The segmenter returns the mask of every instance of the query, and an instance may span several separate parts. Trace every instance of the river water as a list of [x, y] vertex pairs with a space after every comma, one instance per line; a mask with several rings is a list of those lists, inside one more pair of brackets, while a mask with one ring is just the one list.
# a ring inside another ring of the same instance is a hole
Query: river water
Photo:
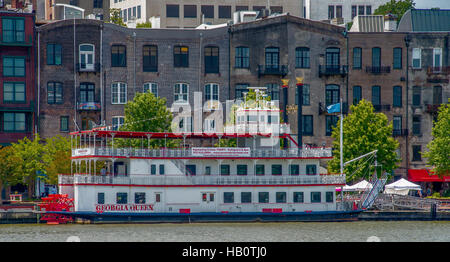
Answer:
[[56, 225], [36, 224], [28, 224], [0, 225], [0, 242], [64, 242], [69, 241], [92, 242], [364, 242], [368, 241], [391, 242], [450, 242], [450, 221], [356, 221], [354, 222], [334, 222], [330, 223], [322, 222], [318, 223], [312, 222], [270, 223], [203, 223], [181, 224], [108, 224], [101, 225], [81, 224]]

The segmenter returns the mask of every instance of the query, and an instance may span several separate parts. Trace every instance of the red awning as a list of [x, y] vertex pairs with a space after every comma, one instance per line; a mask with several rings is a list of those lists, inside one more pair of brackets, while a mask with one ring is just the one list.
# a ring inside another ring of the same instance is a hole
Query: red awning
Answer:
[[433, 173], [432, 171], [425, 169], [409, 169], [408, 172], [408, 180], [412, 181], [413, 182], [450, 182], [450, 176], [443, 176], [443, 178], [440, 178], [436, 175], [432, 175]]

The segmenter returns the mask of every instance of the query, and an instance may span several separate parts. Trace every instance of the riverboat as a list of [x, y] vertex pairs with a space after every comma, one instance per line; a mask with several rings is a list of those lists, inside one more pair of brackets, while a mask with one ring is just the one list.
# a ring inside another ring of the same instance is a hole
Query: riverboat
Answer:
[[[71, 133], [72, 149], [72, 171], [70, 175], [59, 175], [59, 193], [73, 200], [73, 205], [63, 210], [46, 212], [98, 223], [125, 222], [215, 222], [290, 221], [342, 221], [355, 220], [362, 210], [354, 205], [339, 200], [335, 189], [345, 185], [345, 174], [321, 174], [320, 162], [332, 159], [332, 149], [324, 147], [313, 148], [299, 145], [290, 133], [288, 124], [279, 123], [280, 110], [269, 101], [249, 107], [244, 104], [236, 109], [234, 123], [223, 128], [223, 132], [196, 132], [162, 133], [124, 131], [101, 128]], [[160, 144], [169, 144], [169, 140], [177, 140], [178, 148], [151, 147], [154, 140], [160, 140]], [[235, 140], [235, 146], [219, 147], [226, 140]], [[284, 141], [284, 146], [280, 147], [280, 140]]]

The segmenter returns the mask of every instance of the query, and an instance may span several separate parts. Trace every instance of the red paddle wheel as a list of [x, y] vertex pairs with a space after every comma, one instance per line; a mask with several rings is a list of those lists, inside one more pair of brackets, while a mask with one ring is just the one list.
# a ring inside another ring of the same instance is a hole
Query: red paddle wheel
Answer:
[[[72, 198], [68, 198], [68, 194], [51, 194], [46, 197], [42, 198], [42, 203], [39, 204], [40, 210], [45, 212], [52, 211], [73, 211], [74, 205]], [[47, 221], [47, 224], [64, 224], [68, 222], [73, 222], [72, 217], [66, 215], [60, 214], [49, 213], [45, 213], [40, 220]]]

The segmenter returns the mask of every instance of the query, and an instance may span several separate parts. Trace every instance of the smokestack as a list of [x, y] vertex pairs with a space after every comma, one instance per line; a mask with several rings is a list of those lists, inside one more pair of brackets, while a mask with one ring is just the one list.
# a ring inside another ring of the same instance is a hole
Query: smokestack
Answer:
[[384, 31], [387, 32], [393, 32], [397, 30], [397, 16], [391, 13], [384, 15]]

